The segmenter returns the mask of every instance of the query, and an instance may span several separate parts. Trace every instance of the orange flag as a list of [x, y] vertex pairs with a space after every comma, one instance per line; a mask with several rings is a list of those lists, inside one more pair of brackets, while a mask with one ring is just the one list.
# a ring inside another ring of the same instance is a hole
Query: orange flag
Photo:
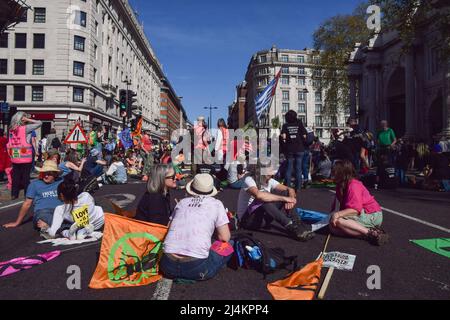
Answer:
[[323, 262], [322, 258], [307, 265], [302, 269], [289, 275], [287, 278], [268, 284], [267, 287], [269, 291], [275, 300], [313, 300], [316, 292], [319, 286], [320, 280], [321, 270]]
[[159, 274], [159, 262], [162, 252], [162, 243], [167, 231], [167, 227], [159, 225], [135, 220], [112, 214], [105, 214], [105, 225], [101, 248], [100, 257], [95, 271], [89, 285], [90, 288], [97, 289], [138, 286], [146, 285], [158, 281], [161, 277]]

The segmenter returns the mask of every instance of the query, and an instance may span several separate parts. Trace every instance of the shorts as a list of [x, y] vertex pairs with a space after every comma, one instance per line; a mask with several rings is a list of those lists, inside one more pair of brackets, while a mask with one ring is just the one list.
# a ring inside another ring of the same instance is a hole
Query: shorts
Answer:
[[344, 219], [349, 220], [353, 220], [357, 222], [363, 226], [370, 229], [370, 228], [379, 227], [381, 226], [383, 220], [383, 216], [382, 211], [369, 214], [366, 214], [363, 209], [360, 215], [356, 216], [345, 217]]

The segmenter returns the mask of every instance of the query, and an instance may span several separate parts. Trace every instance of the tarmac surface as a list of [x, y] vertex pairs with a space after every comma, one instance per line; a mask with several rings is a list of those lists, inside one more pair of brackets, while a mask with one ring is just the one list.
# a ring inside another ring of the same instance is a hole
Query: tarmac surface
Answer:
[[[450, 194], [408, 189], [400, 189], [395, 191], [370, 190], [385, 210], [383, 227], [390, 235], [391, 241], [383, 247], [375, 247], [361, 240], [332, 237], [327, 251], [337, 251], [357, 255], [353, 271], [349, 272], [335, 270], [324, 299], [337, 300], [366, 300], [427, 299], [450, 300], [450, 259], [426, 250], [411, 243], [413, 239], [450, 238]], [[91, 247], [67, 252], [50, 262], [0, 279], [0, 300], [17, 299], [57, 299], [70, 300], [85, 299], [89, 300], [130, 299], [151, 300], [158, 284], [141, 287], [97, 290], [87, 288], [96, 266], [100, 247], [99, 243]], [[269, 300], [273, 299], [266, 288], [267, 283], [283, 278], [289, 271], [281, 270], [264, 278], [261, 274], [253, 270], [240, 269], [236, 271], [225, 268], [212, 280], [190, 284], [172, 283], [167, 298], [171, 300]], [[52, 251], [55, 247], [35, 243], [41, 240], [28, 218], [28, 222], [13, 230], [0, 229], [0, 261], [6, 261], [13, 258]], [[269, 247], [283, 247], [288, 255], [297, 255], [300, 267], [316, 259], [323, 247], [327, 234], [326, 229], [318, 233], [315, 238], [306, 243], [295, 242], [274, 225], [272, 229], [252, 233]], [[106, 211], [111, 210], [106, 199], [111, 198], [124, 204], [126, 209], [135, 208], [140, 197], [145, 192], [145, 184], [136, 181], [124, 186], [104, 186], [94, 195], [98, 204], [102, 204]], [[327, 189], [315, 189], [301, 190], [299, 205], [303, 208], [325, 212], [329, 212], [334, 195]], [[14, 220], [20, 208], [20, 204], [1, 201], [0, 206], [0, 225]], [[68, 290], [66, 282], [70, 275], [66, 271], [73, 264], [81, 269], [81, 290]], [[381, 271], [381, 290], [368, 290], [367, 281], [370, 276], [367, 272], [369, 266], [378, 266]], [[238, 192], [226, 189], [218, 195], [228, 209], [235, 212]], [[174, 191], [172, 199], [184, 197], [184, 191]], [[322, 269], [322, 282], [328, 269]]]

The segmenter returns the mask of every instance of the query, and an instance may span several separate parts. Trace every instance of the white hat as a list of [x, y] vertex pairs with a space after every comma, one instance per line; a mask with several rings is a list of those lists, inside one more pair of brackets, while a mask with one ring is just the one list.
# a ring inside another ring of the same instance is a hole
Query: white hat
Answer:
[[206, 119], [202, 116], [199, 116], [197, 119], [197, 121], [203, 121]]
[[214, 182], [213, 177], [209, 174], [197, 174], [192, 181], [189, 182], [186, 186], [186, 190], [190, 195], [197, 196], [213, 196], [217, 195], [218, 191], [217, 190], [214, 186]]

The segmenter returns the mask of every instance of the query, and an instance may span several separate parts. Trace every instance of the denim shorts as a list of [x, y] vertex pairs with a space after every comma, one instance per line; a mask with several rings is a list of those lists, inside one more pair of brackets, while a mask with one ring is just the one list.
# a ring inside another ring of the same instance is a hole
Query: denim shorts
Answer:
[[53, 220], [54, 209], [42, 209], [35, 212], [34, 211], [33, 218], [33, 225], [37, 230], [37, 224], [39, 220], [41, 220], [51, 227]]

